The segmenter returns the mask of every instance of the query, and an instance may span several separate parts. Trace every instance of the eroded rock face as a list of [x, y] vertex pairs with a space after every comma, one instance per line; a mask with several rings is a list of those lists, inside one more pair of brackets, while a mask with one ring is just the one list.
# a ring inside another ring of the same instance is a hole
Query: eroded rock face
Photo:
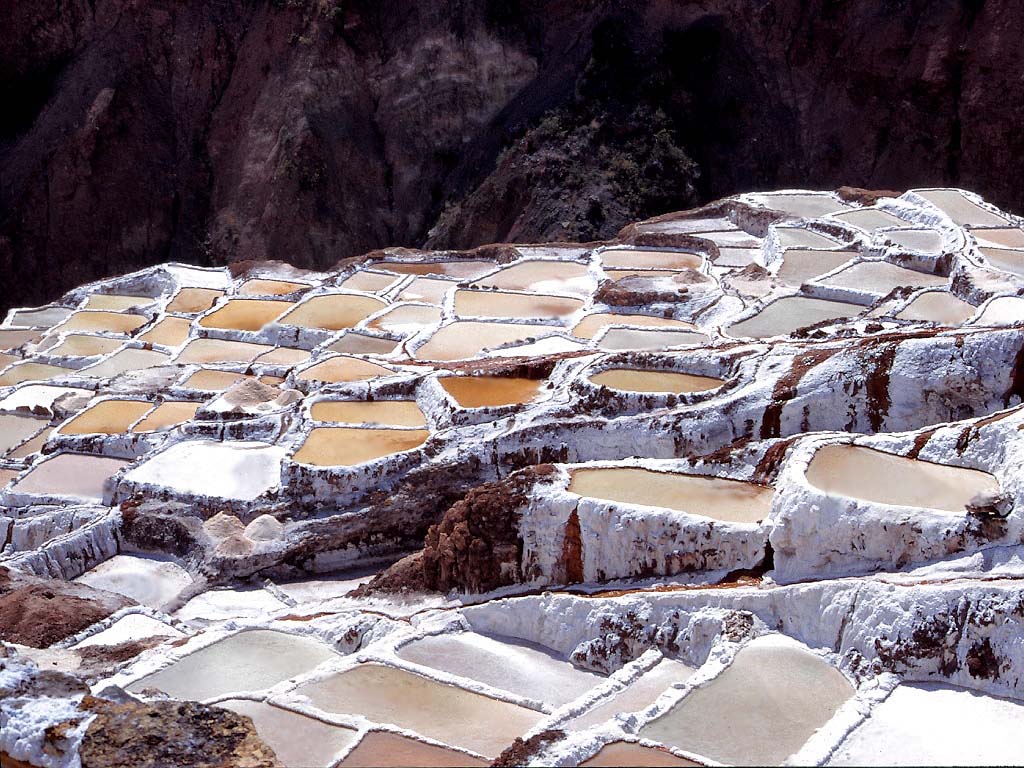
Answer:
[[0, 50], [0, 89], [7, 107], [0, 126], [0, 265], [9, 279], [2, 303], [33, 304], [51, 299], [77, 283], [173, 258], [204, 264], [281, 257], [315, 268], [385, 245], [463, 247], [496, 240], [593, 239], [608, 237], [627, 221], [740, 190], [785, 185], [890, 187], [929, 183], [964, 184], [1009, 207], [1019, 207], [1021, 93], [1019, 48], [1009, 44], [1018, 11], [1012, 2], [936, 5], [919, 0], [892, 9], [790, 1], [755, 11], [735, 0], [697, 7], [656, 0], [595, 8], [580, 2], [485, 3], [452, 9], [448, 4], [358, 2], [195, 7], [163, 2], [137, 8], [116, 0], [92, 4], [18, 4]]

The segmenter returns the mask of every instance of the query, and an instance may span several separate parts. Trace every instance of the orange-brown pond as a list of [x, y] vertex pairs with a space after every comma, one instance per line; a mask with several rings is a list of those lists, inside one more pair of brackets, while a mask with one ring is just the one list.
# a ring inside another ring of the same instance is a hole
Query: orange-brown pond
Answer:
[[353, 327], [370, 315], [386, 307], [386, 303], [376, 298], [357, 294], [337, 293], [314, 296], [299, 304], [279, 321], [283, 324], [295, 326], [328, 330], [341, 330]]
[[458, 405], [464, 408], [492, 407], [522, 404], [534, 400], [538, 395], [545, 380], [511, 377], [487, 376], [446, 376], [438, 379], [439, 383]]
[[311, 406], [311, 417], [318, 421], [351, 424], [376, 424], [407, 427], [426, 427], [425, 417], [415, 401], [392, 400], [360, 401], [337, 401], [321, 400]]
[[265, 299], [229, 299], [226, 303], [199, 321], [202, 327], [234, 330], [257, 331], [278, 318], [294, 306], [293, 302]]
[[336, 427], [319, 427], [312, 430], [293, 458], [294, 462], [319, 466], [352, 466], [416, 448], [423, 444], [430, 435], [428, 430]]
[[591, 376], [589, 380], [594, 384], [623, 391], [643, 393], [673, 393], [677, 394], [703, 392], [715, 389], [724, 384], [723, 380], [717, 378], [683, 373], [626, 368], [614, 368], [599, 372]]

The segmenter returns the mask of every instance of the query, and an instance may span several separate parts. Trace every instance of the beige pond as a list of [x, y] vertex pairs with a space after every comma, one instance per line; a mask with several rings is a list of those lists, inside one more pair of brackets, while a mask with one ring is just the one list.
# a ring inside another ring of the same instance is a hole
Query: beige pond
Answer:
[[626, 689], [613, 694], [567, 724], [568, 729], [579, 731], [607, 722], [618, 714], [636, 712], [644, 710], [672, 685], [684, 682], [694, 674], [695, 670], [691, 667], [675, 660], [664, 659], [629, 685]]
[[784, 252], [783, 262], [777, 273], [777, 279], [784, 284], [796, 287], [811, 279], [832, 271], [856, 257], [855, 253], [847, 251], [828, 251], [797, 249], [789, 249]]
[[168, 304], [165, 311], [171, 313], [193, 314], [205, 311], [211, 307], [218, 299], [224, 295], [224, 291], [205, 288], [182, 288]]
[[310, 638], [276, 631], [259, 629], [239, 632], [176, 660], [168, 666], [131, 684], [127, 689], [136, 693], [148, 688], [155, 688], [175, 698], [186, 700], [202, 700], [235, 692], [262, 691], [291, 678], [309, 671], [323, 662], [338, 656], [328, 646]]
[[266, 279], [249, 279], [240, 286], [238, 293], [243, 296], [274, 296], [285, 295], [309, 288], [310, 284], [289, 281]]
[[2, 489], [21, 472], [17, 470], [0, 469], [0, 489]]
[[717, 378], [682, 373], [637, 369], [615, 368], [596, 373], [588, 379], [594, 384], [628, 392], [649, 393], [673, 393], [678, 394], [704, 392], [718, 388], [725, 382]]
[[974, 230], [972, 233], [977, 240], [979, 245], [1006, 248], [1024, 248], [1024, 229], [1016, 228], [997, 228], [993, 229]]
[[884, 504], [922, 507], [960, 513], [976, 494], [982, 491], [1000, 492], [998, 482], [987, 472], [912, 459], [860, 446], [845, 444], [824, 445], [817, 450], [807, 470], [806, 476], [810, 484], [827, 493]]
[[149, 305], [155, 302], [155, 298], [137, 296], [110, 294], [93, 294], [88, 297], [85, 309], [120, 311]]
[[993, 266], [998, 269], [1020, 275], [1024, 275], [1024, 250], [1019, 250], [985, 247], [980, 248], [980, 249], [986, 260]]
[[318, 401], [311, 406], [311, 417], [317, 421], [352, 424], [377, 424], [408, 427], [426, 427], [426, 418], [415, 401], [387, 400], [367, 401]]
[[282, 365], [289, 366], [296, 365], [307, 362], [312, 355], [309, 351], [300, 349], [284, 347], [278, 347], [259, 356], [255, 360], [256, 363], [272, 365]]
[[889, 240], [909, 250], [927, 254], [936, 254], [941, 253], [943, 246], [943, 239], [940, 232], [929, 229], [907, 229], [895, 231], [885, 232], [884, 236]]
[[977, 325], [1011, 325], [1024, 322], [1024, 299], [1013, 296], [1002, 296], [994, 299], [989, 302], [975, 323]]
[[764, 519], [769, 512], [774, 491], [770, 487], [750, 482], [672, 472], [660, 472], [630, 467], [610, 467], [606, 468], [580, 468], [572, 471], [569, 491], [585, 497], [636, 505], [667, 508], [730, 522], [753, 523]]
[[484, 350], [550, 335], [558, 331], [557, 327], [537, 325], [460, 320], [443, 327], [436, 331], [427, 342], [416, 350], [414, 357], [421, 360], [431, 360], [448, 361], [473, 358], [482, 354]]
[[45, 429], [34, 437], [21, 445], [21, 446], [7, 454], [7, 458], [16, 459], [23, 459], [28, 457], [41, 451], [51, 433], [49, 429]]
[[[515, 291], [546, 292], [582, 294], [589, 294], [593, 286], [593, 281], [586, 265], [575, 262], [570, 262], [543, 260], [524, 260], [502, 269], [477, 281], [476, 285]], [[624, 266], [635, 266], [630, 263]]]
[[394, 375], [394, 371], [383, 366], [354, 357], [339, 355], [323, 361], [298, 373], [296, 377], [299, 380], [319, 381], [329, 383], [340, 383], [366, 380]]
[[293, 458], [294, 462], [318, 466], [352, 466], [416, 448], [423, 444], [430, 435], [428, 430], [404, 429], [387, 429], [332, 427], [319, 427], [312, 430]]
[[225, 390], [235, 383], [243, 379], [253, 378], [244, 374], [234, 372], [205, 369], [200, 369], [188, 377], [181, 385], [182, 387], [204, 391], [221, 391]]
[[865, 208], [834, 214], [833, 218], [870, 232], [882, 228], [903, 225], [903, 220], [883, 210], [872, 208]]
[[216, 339], [193, 339], [181, 350], [176, 359], [179, 364], [198, 363], [229, 363], [236, 362], [247, 363], [252, 361], [261, 354], [271, 351], [273, 347], [268, 345]]
[[356, 748], [352, 750], [340, 764], [340, 768], [405, 768], [409, 766], [418, 766], [422, 768], [473, 768], [477, 766], [487, 766], [489, 762], [458, 751], [430, 744], [398, 734], [382, 731], [371, 731], [365, 735]]
[[396, 275], [363, 270], [355, 273], [346, 279], [340, 284], [341, 288], [347, 291], [381, 292], [395, 285], [401, 278]]
[[234, 330], [257, 331], [278, 318], [296, 305], [292, 302], [264, 299], [229, 299], [226, 303], [210, 314], [203, 317], [199, 323], [202, 327]]
[[447, 292], [455, 287], [458, 283], [448, 280], [425, 277], [421, 277], [414, 280], [400, 292], [398, 298], [403, 301], [420, 301], [438, 305], [442, 304]]
[[751, 198], [770, 209], [785, 212], [797, 217], [808, 218], [820, 217], [846, 210], [851, 207], [830, 194], [807, 192], [796, 192], [794, 193], [770, 193], [751, 195]]
[[149, 330], [139, 336], [140, 340], [151, 343], [171, 347], [178, 347], [188, 339], [191, 327], [191, 323], [188, 319], [175, 317], [165, 317], [157, 323]]
[[81, 331], [91, 332], [96, 331], [118, 333], [128, 333], [141, 327], [147, 322], [146, 318], [138, 315], [104, 311], [80, 310], [72, 315], [59, 327], [62, 332]]
[[715, 267], [744, 267], [759, 261], [760, 249], [746, 248], [720, 247], [719, 254], [714, 260]]
[[328, 768], [336, 763], [337, 754], [357, 740], [357, 732], [351, 729], [333, 726], [309, 717], [261, 702], [237, 699], [219, 702], [216, 706], [227, 709], [251, 718], [261, 739], [272, 749], [285, 768]]
[[398, 335], [408, 335], [416, 333], [425, 327], [435, 325], [440, 322], [442, 315], [440, 308], [430, 305], [419, 305], [411, 304], [396, 306], [367, 323], [367, 328]]
[[4, 353], [0, 353], [0, 370], [13, 363], [20, 361], [22, 358], [18, 356]]
[[27, 381], [42, 381], [65, 375], [77, 373], [70, 369], [52, 365], [30, 362], [15, 363], [5, 370], [0, 376], [0, 386], [8, 386]]
[[438, 379], [441, 386], [456, 402], [462, 408], [492, 407], [522, 404], [532, 401], [537, 397], [545, 380], [539, 380], [515, 377], [483, 376], [446, 376]]
[[623, 742], [612, 742], [603, 747], [598, 753], [580, 763], [581, 767], [592, 768], [602, 767], [637, 768], [671, 768], [677, 766], [698, 766], [702, 764], [679, 757], [664, 749], [643, 746], [637, 743]]
[[739, 765], [777, 765], [796, 752], [854, 694], [854, 689], [841, 673], [815, 654], [787, 639], [769, 635], [754, 640], [739, 651], [731, 665], [708, 683], [692, 691], [666, 714], [641, 729], [638, 735], [726, 764]]
[[932, 189], [930, 190], [916, 190], [916, 194], [932, 203], [941, 210], [958, 225], [989, 227], [1005, 227], [1008, 223], [1006, 219], [982, 207], [970, 200], [956, 189]]
[[614, 269], [637, 269], [642, 268], [675, 270], [688, 269], [699, 269], [703, 263], [703, 259], [700, 255], [679, 251], [620, 249], [615, 248], [601, 252], [600, 257], [604, 267]]
[[833, 248], [839, 245], [837, 241], [827, 236], [817, 232], [797, 227], [777, 227], [776, 230], [780, 244], [784, 248], [815, 248], [824, 249]]
[[921, 294], [914, 299], [901, 311], [896, 316], [901, 319], [931, 322], [951, 326], [958, 326], [974, 315], [977, 308], [946, 291], [930, 291]]
[[158, 351], [135, 348], [126, 348], [95, 364], [86, 368], [82, 369], [81, 373], [90, 377], [107, 378], [117, 376], [128, 371], [139, 370], [162, 365], [170, 359], [169, 355]]
[[678, 274], [678, 270], [637, 269], [605, 269], [604, 271], [608, 278], [614, 281], [625, 278], [632, 277], [650, 278], [661, 277], [672, 277]]
[[620, 328], [610, 328], [602, 335], [598, 345], [600, 349], [607, 351], [664, 349], [687, 346], [696, 346], [708, 344], [710, 340], [708, 336], [702, 333], [682, 330], [675, 331], [670, 330]]
[[572, 330], [573, 335], [586, 339], [592, 339], [604, 328], [611, 325], [621, 325], [635, 327], [680, 328], [695, 329], [694, 324], [674, 319], [647, 315], [612, 313], [594, 313], [586, 316], [579, 321]]
[[313, 705], [326, 712], [360, 714], [375, 722], [394, 725], [414, 731], [426, 737], [465, 748], [492, 758], [545, 717], [542, 713], [499, 701], [399, 669], [371, 663], [366, 663], [323, 680], [300, 687], [298, 693], [309, 697]]
[[457, 315], [464, 317], [502, 317], [551, 319], [560, 318], [580, 310], [583, 306], [583, 302], [577, 299], [539, 294], [511, 293], [496, 291], [480, 291], [458, 290], [455, 295], [454, 308]]
[[0, 456], [21, 444], [47, 426], [48, 422], [42, 419], [38, 419], [27, 416], [2, 413], [0, 417]]
[[27, 343], [34, 343], [39, 341], [42, 337], [42, 332], [33, 330], [7, 329], [2, 329], [0, 332], [0, 349], [9, 350], [15, 349]]
[[886, 294], [898, 287], [924, 288], [946, 286], [949, 281], [948, 277], [911, 270], [881, 261], [860, 262], [822, 280], [820, 284], [882, 294]]
[[99, 336], [72, 334], [65, 337], [62, 342], [48, 351], [51, 356], [89, 356], [104, 355], [112, 352], [122, 346], [123, 340]]
[[402, 342], [394, 340], [379, 338], [352, 332], [347, 332], [337, 341], [327, 347], [327, 351], [351, 354], [382, 355], [390, 355]]
[[181, 401], [168, 401], [159, 405], [130, 431], [137, 434], [152, 432], [173, 427], [193, 419], [201, 403]]
[[340, 330], [354, 327], [368, 316], [386, 307], [386, 303], [377, 298], [355, 294], [338, 293], [314, 296], [299, 304], [290, 312], [279, 320], [282, 324], [295, 326], [328, 330]]
[[415, 262], [381, 261], [374, 266], [402, 275], [440, 275], [467, 280], [472, 280], [495, 270], [498, 265], [494, 262], [482, 260], [466, 260], [462, 261]]
[[67, 435], [104, 434], [126, 434], [130, 426], [141, 418], [153, 408], [153, 403], [135, 400], [105, 400], [94, 404], [60, 427], [59, 433]]
[[770, 303], [754, 316], [729, 326], [728, 333], [734, 337], [745, 337], [762, 338], [789, 334], [796, 330], [826, 321], [834, 321], [857, 316], [864, 311], [864, 307], [844, 302], [828, 301], [800, 296], [792, 296], [783, 298]]
[[62, 307], [45, 307], [37, 309], [30, 309], [20, 310], [14, 313], [10, 325], [14, 326], [48, 328], [56, 325], [64, 320], [71, 314], [72, 310]]
[[15, 492], [31, 494], [69, 496], [100, 501], [103, 497], [105, 481], [130, 462], [111, 458], [69, 453], [64, 453], [53, 456], [38, 464], [25, 476], [12, 487]]

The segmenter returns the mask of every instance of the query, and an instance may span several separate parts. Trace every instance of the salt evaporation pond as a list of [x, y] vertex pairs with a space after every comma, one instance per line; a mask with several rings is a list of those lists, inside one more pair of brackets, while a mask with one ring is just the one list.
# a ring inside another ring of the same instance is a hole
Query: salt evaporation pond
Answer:
[[360, 270], [347, 278], [339, 285], [345, 291], [382, 292], [398, 283], [402, 278], [394, 274], [364, 270]]
[[618, 325], [638, 327], [669, 328], [685, 328], [691, 330], [697, 329], [693, 324], [675, 319], [646, 315], [611, 313], [594, 313], [584, 317], [575, 325], [572, 331], [573, 335], [585, 339], [592, 339], [603, 329], [612, 325]]
[[1008, 223], [1005, 218], [994, 213], [973, 202], [956, 189], [933, 189], [931, 190], [915, 190], [916, 194], [935, 205], [957, 224], [962, 226], [1003, 227]]
[[232, 699], [220, 702], [216, 706], [250, 717], [260, 738], [274, 751], [279, 761], [287, 768], [328, 768], [335, 765], [339, 753], [356, 741], [358, 734], [352, 729], [329, 725], [313, 718], [261, 702], [239, 699]]
[[883, 237], [909, 250], [926, 254], [938, 254], [942, 252], [943, 242], [941, 233], [931, 229], [905, 229], [885, 232]]
[[369, 336], [364, 334], [349, 332], [327, 347], [327, 351], [351, 354], [379, 355], [383, 356], [391, 354], [401, 345], [400, 341]]
[[827, 193], [800, 192], [792, 193], [770, 193], [749, 195], [752, 199], [768, 208], [790, 214], [797, 217], [806, 218], [820, 217], [846, 210], [851, 207]]
[[202, 312], [212, 307], [215, 302], [225, 294], [220, 290], [206, 288], [188, 287], [180, 290], [169, 303], [166, 308], [167, 313], [195, 313]]
[[473, 358], [482, 354], [484, 350], [554, 334], [558, 329], [552, 326], [460, 320], [443, 327], [433, 333], [428, 341], [417, 349], [414, 354], [415, 359], [424, 360], [450, 361]]
[[1024, 322], [1024, 299], [1011, 296], [1002, 296], [994, 299], [987, 304], [975, 323], [980, 326], [991, 325], [1011, 325]]
[[773, 493], [773, 488], [750, 482], [672, 472], [660, 472], [634, 467], [600, 467], [596, 468], [578, 468], [572, 471], [568, 491], [585, 497], [634, 505], [660, 507], [731, 522], [754, 523], [764, 519], [769, 512]]
[[489, 762], [459, 751], [427, 743], [398, 734], [384, 731], [372, 731], [367, 733], [357, 746], [339, 763], [339, 768], [400, 768], [406, 766], [418, 766], [422, 768], [450, 768], [487, 766]]
[[491, 407], [524, 404], [533, 400], [538, 396], [543, 380], [514, 377], [484, 376], [447, 376], [437, 379], [444, 390], [463, 408]]
[[525, 260], [504, 268], [477, 281], [475, 285], [518, 291], [589, 294], [593, 284], [593, 280], [586, 265], [575, 262], [542, 260]]
[[467, 280], [475, 279], [494, 270], [498, 265], [492, 261], [474, 260], [459, 261], [415, 262], [383, 261], [374, 265], [393, 273], [408, 275], [442, 275]]
[[61, 343], [46, 352], [51, 356], [94, 356], [108, 354], [119, 348], [123, 344], [123, 340], [100, 336], [77, 334], [68, 334]]
[[69, 496], [82, 499], [99, 501], [103, 499], [106, 481], [129, 463], [123, 460], [97, 456], [71, 453], [62, 453], [51, 457], [35, 465], [29, 473], [14, 484], [11, 491], [24, 494]]
[[285, 347], [278, 347], [263, 354], [256, 358], [255, 362], [260, 364], [271, 365], [279, 365], [290, 366], [306, 362], [310, 359], [311, 355], [310, 351], [293, 348]]
[[188, 377], [180, 385], [185, 388], [211, 392], [226, 390], [237, 382], [250, 377], [240, 373], [208, 369], [200, 369]]
[[419, 277], [408, 284], [400, 293], [398, 298], [403, 301], [420, 301], [438, 305], [442, 304], [448, 291], [455, 288], [456, 283], [450, 280], [426, 277]]
[[280, 324], [327, 330], [341, 330], [354, 327], [369, 316], [388, 306], [385, 302], [378, 298], [356, 294], [337, 293], [314, 296], [300, 303], [286, 315], [279, 320]]
[[857, 254], [847, 251], [828, 251], [797, 249], [786, 249], [783, 258], [783, 262], [776, 275], [777, 279], [784, 284], [797, 287], [809, 280], [829, 272], [850, 261]]
[[699, 332], [650, 329], [610, 328], [601, 336], [598, 346], [603, 351], [643, 350], [666, 349], [687, 346], [701, 346], [711, 341], [707, 335]]
[[[225, 442], [191, 440], [174, 444], [128, 472], [124, 478], [127, 483], [150, 484], [183, 493], [230, 499], [253, 500], [280, 483], [281, 460], [287, 451], [287, 447], [247, 441]], [[208, 471], [210, 467], [217, 467], [216, 473]]]
[[8, 329], [0, 329], [0, 349], [10, 350], [21, 346], [27, 343], [34, 343], [39, 341], [42, 337], [41, 332], [32, 330]]
[[828, 321], [835, 321], [856, 316], [865, 310], [862, 306], [844, 302], [830, 301], [800, 296], [793, 296], [776, 300], [766, 306], [753, 316], [729, 326], [728, 333], [734, 337], [765, 338], [789, 334], [802, 328]]
[[980, 249], [987, 262], [996, 268], [1004, 271], [1019, 275], [1024, 275], [1024, 250], [1019, 250], [985, 247]]
[[600, 257], [604, 267], [615, 269], [667, 269], [671, 270], [698, 269], [703, 265], [703, 258], [697, 254], [680, 251], [621, 249], [616, 248], [602, 251]]
[[292, 459], [297, 463], [318, 466], [352, 466], [416, 448], [423, 444], [431, 433], [427, 430], [330, 427], [320, 427], [312, 430]]
[[1024, 248], [1024, 229], [1018, 228], [996, 228], [994, 229], [974, 230], [971, 234], [975, 237], [979, 245], [1017, 249]]
[[176, 597], [193, 582], [191, 575], [176, 562], [169, 560], [118, 554], [103, 562], [79, 577], [75, 581], [126, 596], [138, 603], [160, 610]]
[[233, 330], [257, 331], [278, 318], [291, 308], [295, 306], [293, 302], [272, 300], [250, 299], [229, 299], [226, 303], [201, 319], [198, 324], [203, 327]]
[[492, 758], [546, 716], [541, 713], [465, 690], [396, 668], [373, 663], [364, 664], [299, 688], [298, 693], [307, 696], [314, 706], [326, 712], [342, 714], [359, 714], [374, 722], [393, 725], [414, 731], [428, 738], [469, 749]]
[[919, 683], [902, 683], [873, 711], [869, 718], [852, 732], [833, 754], [826, 765], [833, 766], [882, 765], [920, 766], [969, 765], [1024, 765], [1024, 756], [1017, 738], [1011, 736], [1024, 730], [1024, 704], [946, 685]]
[[873, 208], [864, 208], [833, 214], [832, 218], [868, 231], [872, 231], [883, 228], [902, 225], [903, 220], [892, 214], [882, 210]]
[[190, 341], [177, 356], [176, 362], [180, 364], [201, 363], [215, 364], [220, 363], [247, 363], [253, 361], [256, 357], [273, 349], [268, 345], [217, 339], [202, 338]]
[[0, 414], [0, 456], [18, 446], [47, 426], [47, 421], [26, 416], [8, 414]]
[[179, 630], [159, 620], [141, 613], [131, 613], [124, 616], [105, 629], [91, 635], [71, 647], [76, 650], [95, 646], [111, 646], [155, 637], [162, 638], [180, 638], [185, 635]]
[[153, 404], [144, 401], [132, 400], [106, 400], [95, 403], [60, 427], [59, 432], [66, 435], [107, 434], [111, 435], [126, 433], [131, 425], [152, 409]]
[[939, 464], [900, 456], [864, 447], [847, 444], [830, 444], [818, 448], [806, 472], [808, 482], [823, 492], [882, 504], [919, 507], [962, 513], [966, 505], [980, 492], [998, 493], [1000, 489], [997, 481], [991, 474], [973, 469]]
[[822, 280], [821, 284], [825, 285], [881, 294], [886, 294], [898, 287], [926, 288], [944, 286], [949, 282], [947, 277], [915, 271], [880, 261], [870, 261], [855, 264], [833, 275]]
[[381, 365], [350, 356], [339, 355], [325, 360], [301, 371], [296, 376], [297, 380], [318, 381], [328, 383], [342, 383], [366, 380], [394, 375], [394, 371]]
[[583, 302], [578, 299], [550, 295], [491, 291], [456, 290], [453, 309], [460, 317], [500, 317], [553, 319], [572, 314], [583, 307]]
[[168, 666], [129, 685], [127, 690], [138, 693], [148, 688], [155, 688], [174, 698], [185, 700], [204, 700], [232, 693], [263, 691], [283, 681], [307, 672], [329, 659], [336, 658], [337, 654], [324, 644], [307, 637], [270, 630], [255, 629], [237, 633], [175, 660]]
[[646, 709], [664, 692], [675, 683], [683, 683], [693, 675], [695, 670], [691, 667], [673, 659], [663, 659], [625, 689], [615, 693], [600, 702], [595, 706], [569, 722], [566, 727], [572, 730], [585, 730], [593, 726], [602, 724], [619, 714], [636, 712]]
[[950, 326], [959, 326], [968, 320], [976, 311], [975, 307], [946, 291], [928, 291], [919, 295], [914, 299], [901, 311], [896, 316], [901, 319], [930, 322]]
[[155, 298], [137, 296], [113, 294], [93, 294], [88, 297], [85, 308], [90, 309], [120, 311], [146, 306], [155, 303]]
[[102, 361], [83, 369], [80, 374], [100, 378], [111, 378], [130, 371], [145, 369], [162, 365], [168, 361], [169, 356], [159, 351], [136, 348], [125, 348]]
[[150, 329], [137, 338], [142, 341], [169, 347], [177, 347], [181, 345], [188, 339], [191, 328], [190, 320], [183, 318], [168, 316], [158, 322]]
[[722, 379], [685, 373], [627, 368], [613, 368], [593, 374], [589, 379], [591, 383], [623, 391], [643, 393], [673, 393], [678, 394], [704, 392], [718, 388], [724, 383]]
[[823, 234], [807, 229], [796, 227], [776, 227], [776, 231], [780, 245], [784, 248], [812, 248], [825, 249], [834, 248], [838, 245], [837, 241]]
[[272, 296], [285, 295], [309, 288], [310, 284], [279, 280], [254, 278], [245, 281], [240, 287], [238, 293], [244, 296]]
[[0, 375], [0, 386], [8, 386], [27, 381], [43, 381], [65, 375], [76, 373], [70, 369], [53, 365], [30, 362], [13, 364]]
[[409, 427], [426, 427], [426, 417], [414, 401], [395, 400], [359, 401], [342, 401], [322, 400], [313, 404], [310, 411], [312, 418], [318, 421], [353, 424], [378, 424]]
[[700, 766], [701, 764], [676, 756], [667, 750], [644, 746], [640, 744], [620, 741], [607, 744], [593, 756], [580, 763], [581, 768], [612, 767], [621, 768], [625, 767], [664, 768], [691, 766]]
[[33, 327], [48, 328], [56, 325], [70, 316], [72, 310], [61, 307], [45, 307], [36, 309], [27, 309], [14, 312], [9, 325], [17, 327]]
[[722, 763], [738, 765], [779, 764], [802, 747], [815, 731], [826, 723], [843, 703], [853, 695], [854, 689], [842, 674], [820, 657], [787, 638], [771, 635], [755, 639], [739, 651], [727, 669], [709, 682], [691, 691], [670, 711], [641, 729], [639, 735]]
[[394, 306], [386, 312], [367, 323], [367, 328], [383, 332], [399, 335], [407, 335], [419, 332], [422, 328], [435, 325], [441, 321], [442, 315], [440, 308], [432, 305], [407, 304]]
[[469, 632], [424, 637], [402, 647], [398, 652], [399, 657], [424, 666], [477, 681], [520, 696], [554, 706], [560, 706], [575, 699], [603, 680], [601, 676], [580, 669], [540, 647], [510, 638], [498, 638]]
[[103, 311], [81, 310], [73, 314], [58, 327], [61, 332], [82, 331], [88, 332], [95, 331], [117, 333], [127, 333], [138, 329], [147, 322], [146, 318], [138, 315]]

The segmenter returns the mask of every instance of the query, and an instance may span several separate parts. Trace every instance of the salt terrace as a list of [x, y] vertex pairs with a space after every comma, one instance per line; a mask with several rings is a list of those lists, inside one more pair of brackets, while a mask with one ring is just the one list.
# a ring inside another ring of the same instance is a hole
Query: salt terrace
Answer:
[[1024, 653], [1019, 630], [1024, 599], [1024, 221], [960, 189], [927, 189], [886, 197], [860, 191], [756, 193], [631, 225], [608, 244], [487, 246], [471, 252], [383, 251], [319, 274], [268, 262], [236, 271], [167, 264], [76, 289], [50, 306], [12, 309], [0, 334], [0, 757], [45, 768], [71, 764], [97, 738], [94, 692], [145, 707], [170, 695], [246, 715], [283, 765], [300, 766], [533, 764], [577, 765], [811, 764], [1021, 762], [1015, 735], [1024, 725]]

